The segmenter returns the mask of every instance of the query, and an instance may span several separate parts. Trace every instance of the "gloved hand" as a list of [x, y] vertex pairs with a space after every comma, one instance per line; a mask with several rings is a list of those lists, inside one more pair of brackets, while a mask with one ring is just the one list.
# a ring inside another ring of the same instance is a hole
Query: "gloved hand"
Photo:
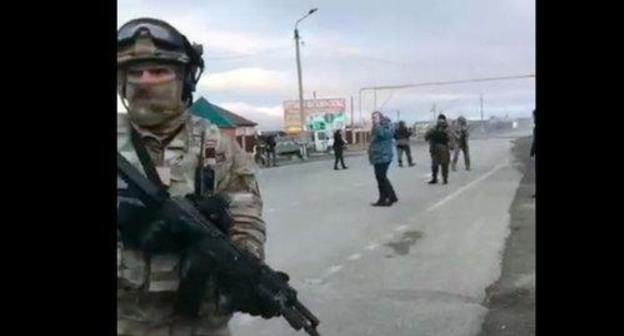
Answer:
[[233, 224], [233, 220], [228, 210], [229, 209], [230, 201], [226, 196], [219, 194], [211, 196], [198, 196], [194, 194], [189, 194], [185, 197], [190, 200], [203, 215], [214, 223], [223, 233], [228, 234]]
[[124, 246], [130, 247], [152, 252], [171, 247], [170, 237], [170, 225], [163, 220], [158, 218], [158, 214], [145, 208], [144, 206], [130, 202], [120, 202], [117, 211], [117, 225], [119, 234]]
[[[257, 284], [253, 284], [248, 281], [250, 279], [237, 279], [222, 275], [220, 276], [220, 287], [227, 298], [227, 303], [232, 311], [238, 311], [249, 314], [253, 316], [260, 316], [265, 319], [276, 317], [281, 315], [280, 309], [279, 305], [275, 304], [270, 300], [262, 299], [262, 297], [257, 291]], [[281, 272], [277, 272], [277, 276], [286, 284], [289, 280], [289, 276], [285, 273]]]

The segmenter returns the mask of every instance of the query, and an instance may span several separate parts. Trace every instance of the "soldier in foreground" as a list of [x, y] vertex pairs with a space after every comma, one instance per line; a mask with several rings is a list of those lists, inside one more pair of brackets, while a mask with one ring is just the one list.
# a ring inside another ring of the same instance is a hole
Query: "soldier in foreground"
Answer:
[[461, 115], [456, 121], [455, 126], [452, 131], [453, 137], [454, 148], [454, 152], [452, 162], [452, 170], [456, 172], [456, 167], [460, 151], [462, 151], [464, 158], [465, 168], [468, 172], [470, 169], [470, 159], [468, 141], [469, 134], [467, 120]]
[[430, 151], [432, 162], [432, 180], [427, 183], [432, 184], [437, 184], [438, 170], [441, 165], [442, 171], [443, 183], [448, 184], [448, 172], [450, 157], [449, 142], [450, 138], [448, 133], [446, 116], [444, 114], [440, 114], [437, 119], [436, 125], [425, 134], [425, 140], [429, 142], [430, 146]]
[[[192, 102], [192, 93], [204, 67], [201, 46], [191, 45], [184, 35], [165, 22], [155, 19], [143, 18], [130, 21], [118, 30], [118, 91], [129, 113], [118, 115], [118, 165], [124, 167], [125, 178], [134, 173], [135, 180], [118, 180], [117, 307], [117, 335], [204, 335], [219, 336], [230, 335], [228, 323], [234, 311], [230, 299], [214, 276], [203, 276], [210, 265], [196, 264], [210, 259], [203, 257], [215, 251], [198, 246], [199, 251], [179, 248], [182, 244], [173, 240], [174, 235], [189, 225], [199, 233], [186, 235], [194, 239], [202, 232], [212, 232], [206, 242], [221, 235], [228, 238], [219, 245], [230, 255], [245, 252], [233, 260], [264, 260], [265, 224], [262, 218], [262, 200], [254, 174], [254, 165], [234, 139], [220, 133], [218, 128], [189, 115], [187, 108]], [[202, 218], [185, 215], [184, 208], [169, 207], [147, 212], [149, 196], [178, 195], [200, 213]], [[196, 310], [186, 301], [180, 301], [180, 292], [201, 284], [201, 295], [187, 295], [188, 302], [198, 301]], [[264, 317], [280, 316], [279, 307], [274, 305], [251, 310]], [[265, 267], [264, 280], [275, 280], [275, 272]], [[152, 195], [144, 191], [163, 187], [163, 191]], [[165, 215], [168, 211], [175, 215], [176, 225]], [[205, 218], [215, 225], [200, 227]], [[130, 193], [131, 188], [143, 190], [143, 193]], [[191, 287], [181, 287], [182, 279]], [[279, 281], [265, 283], [283, 285]], [[132, 186], [129, 181], [140, 182]]]

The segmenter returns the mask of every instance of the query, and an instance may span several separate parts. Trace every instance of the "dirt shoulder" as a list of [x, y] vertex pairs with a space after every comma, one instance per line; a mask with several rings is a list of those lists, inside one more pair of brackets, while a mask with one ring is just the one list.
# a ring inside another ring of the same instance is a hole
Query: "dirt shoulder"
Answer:
[[510, 335], [524, 336], [535, 335], [535, 199], [531, 198], [535, 191], [535, 175], [534, 164], [529, 158], [529, 153], [532, 137], [523, 137], [514, 141], [513, 152], [515, 164], [524, 174], [509, 211], [511, 219], [510, 227], [511, 232], [507, 240], [503, 260], [501, 278], [487, 289], [487, 295], [484, 304], [489, 310], [484, 322], [480, 336], [506, 336]]

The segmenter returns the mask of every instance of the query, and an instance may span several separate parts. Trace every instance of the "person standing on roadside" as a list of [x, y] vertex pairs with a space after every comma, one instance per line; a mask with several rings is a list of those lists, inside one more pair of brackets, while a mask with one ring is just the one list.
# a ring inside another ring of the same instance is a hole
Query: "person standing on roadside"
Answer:
[[380, 112], [375, 110], [372, 114], [373, 127], [372, 130], [371, 142], [368, 149], [369, 159], [370, 163], [374, 165], [375, 176], [378, 184], [379, 198], [372, 206], [390, 206], [394, 203], [399, 202], [391, 183], [387, 177], [387, 172], [393, 156], [393, 135], [394, 133], [391, 121]]
[[443, 114], [439, 114], [436, 125], [425, 134], [425, 140], [429, 142], [430, 146], [430, 151], [432, 162], [432, 180], [427, 183], [432, 184], [436, 184], [438, 180], [437, 179], [439, 167], [442, 167], [443, 184], [448, 184], [448, 172], [450, 157], [449, 143], [450, 138], [448, 131], [446, 116]]
[[339, 129], [335, 131], [334, 136], [334, 140], [333, 147], [335, 158], [334, 170], [339, 170], [338, 165], [339, 160], [342, 166], [342, 169], [348, 169], [344, 162], [344, 148], [346, 147], [346, 143], [342, 137], [342, 133], [340, 129]]
[[415, 166], [412, 159], [410, 144], [410, 137], [412, 136], [412, 132], [407, 128], [404, 121], [400, 121], [397, 129], [394, 134], [394, 138], [396, 141], [397, 154], [398, 158], [399, 167], [403, 167], [402, 157], [404, 151], [408, 160], [408, 164], [410, 167]]

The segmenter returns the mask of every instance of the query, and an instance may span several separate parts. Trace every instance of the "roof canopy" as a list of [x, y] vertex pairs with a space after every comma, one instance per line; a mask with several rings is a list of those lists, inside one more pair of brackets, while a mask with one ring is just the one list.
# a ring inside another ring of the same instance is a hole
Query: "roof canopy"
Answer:
[[192, 114], [206, 119], [220, 128], [254, 127], [258, 124], [256, 123], [208, 102], [205, 98], [201, 97], [187, 110]]

